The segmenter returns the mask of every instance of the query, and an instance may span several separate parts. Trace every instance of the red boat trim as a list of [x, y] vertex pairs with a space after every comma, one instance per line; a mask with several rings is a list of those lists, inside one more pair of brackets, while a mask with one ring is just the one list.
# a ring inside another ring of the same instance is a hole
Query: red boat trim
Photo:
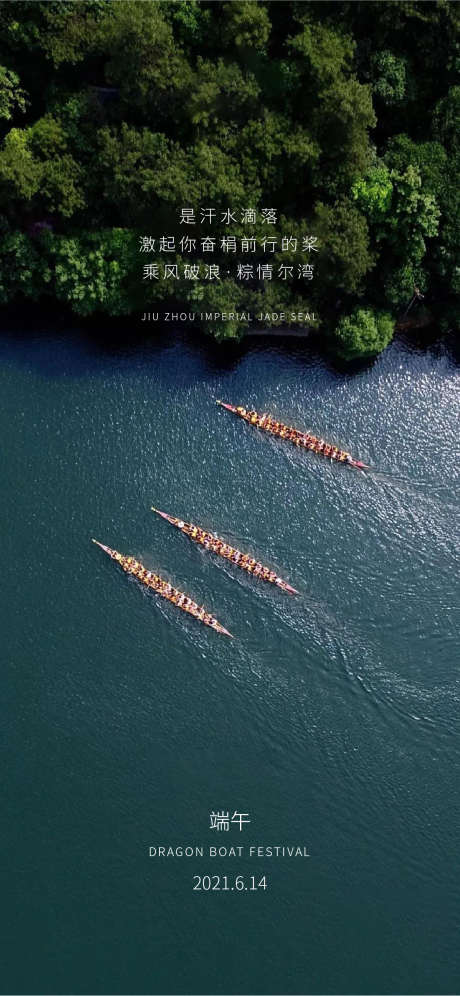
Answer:
[[[247, 554], [243, 554], [240, 550], [233, 548], [222, 539], [197, 526], [192, 523], [179, 519], [152, 507], [153, 511], [178, 528], [192, 540], [210, 551], [217, 554], [236, 566], [246, 571], [259, 580], [267, 581], [276, 585], [282, 590], [292, 595], [299, 594], [299, 592], [268, 568], [258, 562]], [[240, 560], [246, 558], [246, 562], [236, 562], [232, 559], [236, 554]], [[253, 569], [260, 564], [261, 569], [257, 574]], [[196, 529], [196, 536], [191, 534]], [[261, 571], [266, 572], [265, 576]]]
[[[134, 576], [142, 583], [170, 602], [216, 631], [227, 636], [232, 637], [231, 633], [218, 622], [218, 620], [182, 592], [172, 586], [158, 575], [148, 572], [144, 566], [132, 557], [123, 555], [93, 538], [93, 542], [112, 558], [117, 561], [125, 572]], [[178, 604], [179, 598], [183, 600], [182, 604]]]
[[311, 451], [342, 464], [346, 464], [360, 470], [369, 469], [367, 465], [357, 460], [353, 459], [349, 453], [333, 445], [329, 444], [310, 433], [304, 432], [293, 427], [277, 421], [267, 414], [261, 416], [254, 410], [250, 410], [217, 400], [217, 404], [242, 418], [250, 424], [296, 445], [301, 446]]

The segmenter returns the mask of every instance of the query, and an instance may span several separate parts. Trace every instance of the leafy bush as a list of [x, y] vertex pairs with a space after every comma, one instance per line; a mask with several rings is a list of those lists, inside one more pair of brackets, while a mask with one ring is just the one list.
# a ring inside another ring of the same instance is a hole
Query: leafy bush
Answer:
[[349, 360], [374, 356], [383, 351], [390, 342], [393, 336], [395, 322], [391, 315], [387, 312], [355, 307], [351, 314], [342, 317], [335, 330], [335, 337], [339, 354], [344, 358]]

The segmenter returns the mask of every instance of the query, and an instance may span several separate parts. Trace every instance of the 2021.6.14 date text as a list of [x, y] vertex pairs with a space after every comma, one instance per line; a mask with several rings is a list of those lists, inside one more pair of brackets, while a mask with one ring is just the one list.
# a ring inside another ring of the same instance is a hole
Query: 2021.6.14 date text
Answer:
[[267, 884], [265, 875], [260, 878], [257, 876], [249, 876], [245, 877], [241, 875], [234, 877], [215, 875], [195, 875], [193, 878], [193, 891], [254, 891], [267, 889]]

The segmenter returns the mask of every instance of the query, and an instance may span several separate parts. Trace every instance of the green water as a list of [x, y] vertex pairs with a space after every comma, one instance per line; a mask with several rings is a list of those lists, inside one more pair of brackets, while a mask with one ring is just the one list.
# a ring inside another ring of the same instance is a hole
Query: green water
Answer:
[[[4, 334], [1, 343], [3, 570], [2, 626], [4, 651], [2, 709], [5, 799], [2, 834], [5, 850], [2, 992], [18, 994], [372, 994], [459, 993], [459, 673], [456, 646], [459, 599], [456, 565], [458, 374], [447, 347], [421, 351], [397, 342], [372, 366], [351, 376], [334, 371], [301, 344], [264, 344], [227, 353], [181, 338], [113, 348], [80, 334], [58, 334], [43, 323], [31, 334]], [[340, 444], [376, 469], [362, 475], [263, 435], [214, 405], [216, 397], [257, 407]], [[150, 511], [151, 504], [206, 526], [274, 568], [302, 593], [295, 600], [201, 550]], [[215, 613], [236, 639], [221, 637], [140, 587], [90, 542], [92, 536], [140, 559]], [[241, 845], [306, 845], [309, 859], [148, 859], [148, 845]], [[267, 875], [266, 891], [193, 892], [194, 874]], [[240, 830], [211, 831], [209, 815], [216, 808], [248, 813], [251, 823]]]

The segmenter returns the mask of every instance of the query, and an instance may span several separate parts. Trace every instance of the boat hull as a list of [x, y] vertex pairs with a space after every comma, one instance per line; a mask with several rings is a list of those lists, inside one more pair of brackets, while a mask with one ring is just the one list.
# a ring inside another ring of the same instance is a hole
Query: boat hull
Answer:
[[215, 553], [259, 579], [270, 582], [289, 594], [296, 595], [298, 591], [268, 568], [265, 567], [252, 558], [238, 550], [231, 547], [221, 538], [217, 537], [192, 523], [186, 522], [152, 507], [153, 511], [170, 523], [178, 528], [192, 540], [211, 552]]
[[172, 586], [158, 575], [147, 571], [143, 565], [132, 557], [123, 555], [93, 538], [93, 542], [112, 558], [117, 561], [125, 572], [134, 576], [139, 581], [159, 595], [169, 601], [201, 622], [221, 634], [232, 637], [231, 633], [214, 617], [182, 592]]
[[253, 410], [247, 410], [240, 406], [235, 406], [219, 400], [215, 403], [235, 414], [254, 426], [311, 451], [324, 456], [336, 462], [346, 464], [360, 470], [369, 469], [367, 465], [362, 462], [351, 457], [349, 453], [329, 444], [309, 433], [299, 430], [273, 419], [268, 415], [260, 415]]

